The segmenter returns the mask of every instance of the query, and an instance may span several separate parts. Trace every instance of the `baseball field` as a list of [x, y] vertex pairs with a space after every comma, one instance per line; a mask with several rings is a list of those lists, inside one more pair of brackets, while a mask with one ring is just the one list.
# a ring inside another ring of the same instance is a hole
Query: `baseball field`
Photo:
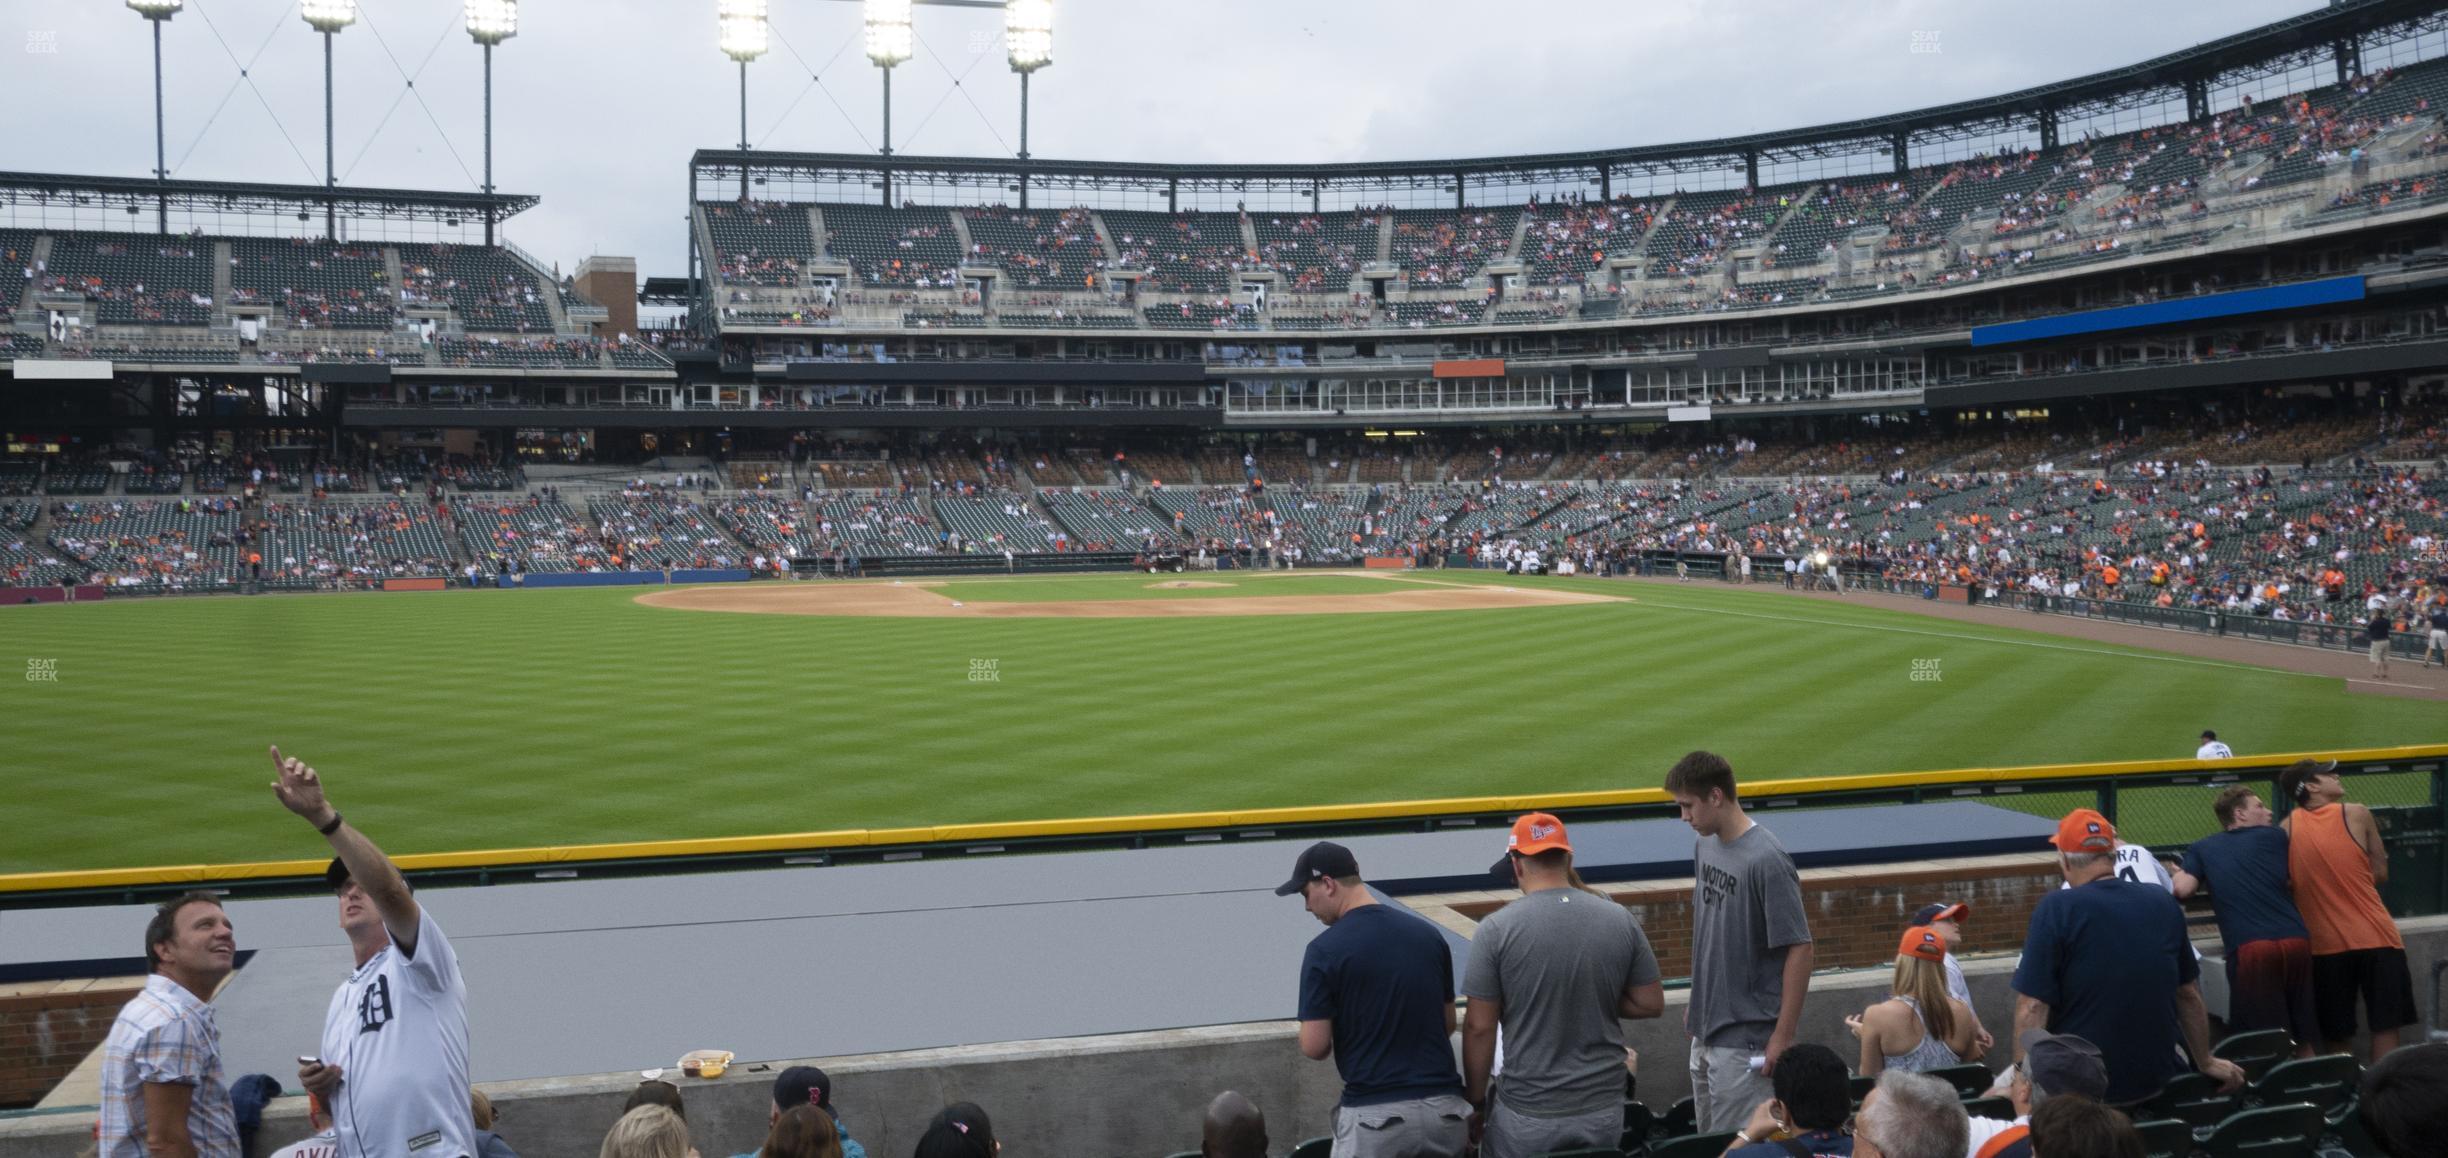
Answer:
[[1351, 574], [1060, 577], [708, 587], [132, 600], [0, 610], [0, 660], [27, 671], [0, 684], [0, 749], [8, 771], [0, 872], [314, 857], [322, 845], [272, 799], [267, 744], [315, 764], [346, 813], [393, 853], [1650, 786], [1689, 748], [1722, 751], [1745, 779], [2190, 756], [2199, 729], [2215, 726], [2240, 754], [2448, 741], [2448, 704], [2348, 693], [2341, 680], [1754, 590], [1448, 572], [1409, 577]]

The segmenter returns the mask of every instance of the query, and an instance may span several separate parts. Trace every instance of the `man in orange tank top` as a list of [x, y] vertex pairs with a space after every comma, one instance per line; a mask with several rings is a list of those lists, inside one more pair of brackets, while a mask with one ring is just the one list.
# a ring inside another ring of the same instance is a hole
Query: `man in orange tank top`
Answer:
[[2397, 1048], [2400, 1028], [2419, 1019], [2402, 939], [2376, 888], [2388, 880], [2387, 853], [2368, 806], [2344, 802], [2345, 792], [2334, 761], [2301, 760], [2280, 773], [2278, 791], [2296, 806], [2283, 823], [2289, 834], [2289, 871], [2297, 906], [2310, 933], [2317, 1016], [2329, 1053], [2347, 1053], [2356, 1026], [2355, 1003], [2360, 996], [2370, 1031], [2374, 1060]]

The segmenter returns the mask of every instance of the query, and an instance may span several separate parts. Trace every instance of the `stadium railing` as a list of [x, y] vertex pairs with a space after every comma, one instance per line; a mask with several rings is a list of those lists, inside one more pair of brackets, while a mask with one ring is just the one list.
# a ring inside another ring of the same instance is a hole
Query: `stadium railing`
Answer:
[[[511, 883], [547, 878], [639, 876], [763, 867], [862, 863], [1022, 852], [1128, 848], [1444, 831], [1457, 827], [1500, 828], [1525, 811], [1550, 811], [1570, 820], [1674, 819], [1677, 806], [1661, 788], [1592, 791], [1191, 813], [962, 824], [419, 854], [396, 858], [419, 886]], [[2298, 758], [2334, 759], [2351, 784], [2351, 798], [2372, 807], [2396, 865], [2383, 896], [2398, 917], [2448, 912], [2448, 820], [2448, 744], [2249, 756], [2217, 761], [2182, 759], [1885, 773], [1764, 781], [1743, 785], [1746, 806], [1762, 816], [1789, 809], [1970, 800], [2052, 819], [2080, 806], [2096, 808], [2119, 826], [2120, 834], [2166, 858], [2215, 828], [2210, 798], [2229, 784], [2251, 783], [2276, 807], [2273, 779]], [[239, 896], [320, 892], [325, 859], [228, 864], [152, 866], [0, 875], [0, 909], [155, 900], [207, 884]]]
[[[2362, 652], [2369, 646], [2360, 623], [2324, 623], [2273, 619], [2249, 614], [2076, 597], [2045, 595], [2028, 591], [2014, 591], [1987, 602], [2037, 612], [2336, 650]], [[2391, 638], [2391, 655], [2418, 661], [2428, 645], [2424, 631], [2396, 631]], [[2352, 615], [2361, 616], [2359, 605], [2347, 605]]]

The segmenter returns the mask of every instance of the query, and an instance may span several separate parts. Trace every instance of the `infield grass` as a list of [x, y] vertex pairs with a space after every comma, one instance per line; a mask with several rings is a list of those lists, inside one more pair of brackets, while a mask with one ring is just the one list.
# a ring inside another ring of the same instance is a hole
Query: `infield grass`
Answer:
[[[1427, 613], [1142, 619], [891, 619], [717, 614], [639, 606], [636, 588], [138, 600], [0, 609], [0, 762], [6, 765], [0, 872], [320, 856], [322, 842], [273, 801], [266, 744], [318, 765], [336, 803], [392, 853], [646, 839], [1649, 786], [1687, 749], [1710, 747], [1752, 778], [2188, 756], [2204, 726], [2246, 753], [2448, 741], [2448, 708], [2429, 702], [2346, 694], [2340, 681], [1753, 591], [1443, 572], [1438, 581], [1554, 586], [1634, 598], [1624, 602]], [[1331, 582], [1342, 592], [1411, 585], [1372, 578], [1235, 576], [1247, 588], [1150, 590], [1148, 576], [948, 582], [954, 598], [1243, 596]], [[19, 680], [26, 659], [56, 659], [56, 683]]]

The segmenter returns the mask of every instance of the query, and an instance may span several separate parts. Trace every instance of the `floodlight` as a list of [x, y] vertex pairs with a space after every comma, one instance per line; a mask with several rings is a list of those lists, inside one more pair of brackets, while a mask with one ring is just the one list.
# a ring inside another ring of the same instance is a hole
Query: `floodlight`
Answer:
[[516, 36], [518, 21], [518, 0], [465, 0], [465, 27], [472, 38], [479, 44], [490, 47]]
[[1006, 34], [1008, 59], [1012, 70], [1026, 74], [1052, 63], [1053, 0], [1006, 0]]
[[338, 32], [356, 21], [358, 13], [356, 0], [302, 0], [301, 17], [319, 32], [327, 34]]
[[914, 58], [914, 34], [912, 26], [912, 0], [864, 0], [865, 53], [872, 62], [887, 69]]
[[731, 58], [744, 64], [761, 56], [768, 50], [767, 0], [718, 0], [719, 43], [722, 51]]
[[126, 0], [126, 6], [150, 20], [166, 20], [174, 16], [183, 9], [184, 0]]

